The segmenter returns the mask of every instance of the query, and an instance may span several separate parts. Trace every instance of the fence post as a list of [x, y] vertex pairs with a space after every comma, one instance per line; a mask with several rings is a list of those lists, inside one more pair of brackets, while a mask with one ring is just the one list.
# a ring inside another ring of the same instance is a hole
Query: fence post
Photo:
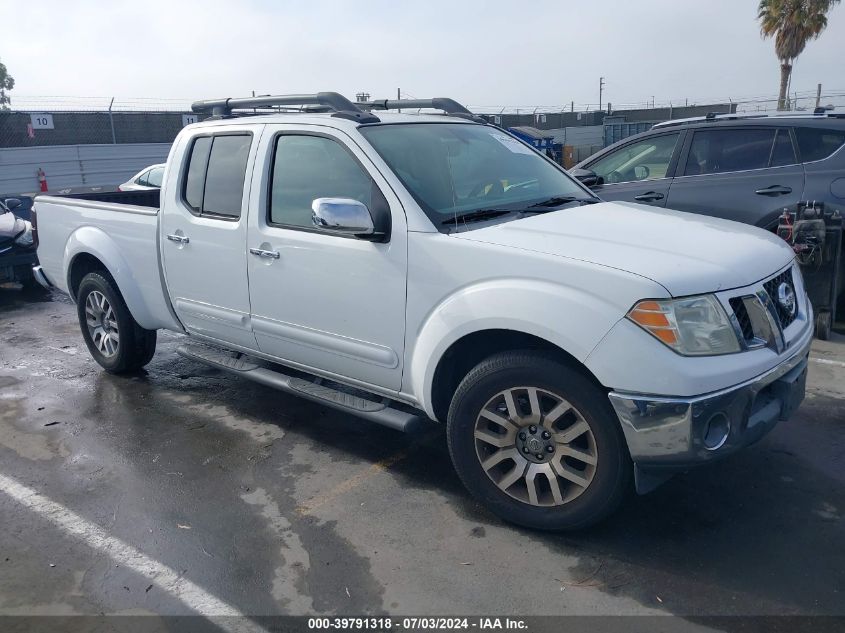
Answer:
[[108, 111], [110, 123], [112, 139], [112, 143], [116, 145], [116, 138], [113, 117], [112, 112], [112, 108], [114, 100], [112, 96]]

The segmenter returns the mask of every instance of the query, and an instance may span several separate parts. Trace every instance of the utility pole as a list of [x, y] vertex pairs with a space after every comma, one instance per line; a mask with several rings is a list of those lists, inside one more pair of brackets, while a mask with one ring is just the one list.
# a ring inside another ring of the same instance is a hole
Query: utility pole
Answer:
[[603, 89], [605, 84], [604, 77], [600, 77], [599, 88], [599, 104], [598, 111], [602, 111], [602, 101]]
[[819, 108], [820, 106], [820, 101], [822, 88], [822, 84], [820, 82], [817, 86], [817, 92], [815, 104], [815, 108]]
[[[397, 88], [397, 101], [400, 101], [401, 99], [401, 89], [399, 88]], [[397, 110], [400, 114], [401, 112], [401, 108]]]

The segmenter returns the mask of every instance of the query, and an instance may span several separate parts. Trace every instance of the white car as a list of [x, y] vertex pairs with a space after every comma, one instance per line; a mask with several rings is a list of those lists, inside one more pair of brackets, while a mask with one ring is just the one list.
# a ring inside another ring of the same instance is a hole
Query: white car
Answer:
[[[677, 470], [719, 459], [755, 441], [792, 414], [803, 398], [813, 318], [792, 249], [776, 236], [748, 225], [630, 203], [602, 202], [555, 163], [499, 128], [478, 121], [464, 107], [447, 99], [353, 103], [333, 92], [308, 96], [232, 99], [194, 104], [215, 118], [184, 128], [172, 146], [158, 208], [119, 203], [120, 193], [85, 199], [39, 196], [34, 207], [40, 220], [37, 278], [70, 294], [76, 302], [82, 335], [94, 359], [110, 373], [134, 372], [152, 359], [158, 328], [185, 333], [184, 356], [395, 429], [408, 430], [427, 418], [445, 423], [452, 462], [467, 488], [491, 511], [514, 523], [541, 529], [573, 529], [590, 525], [613, 511], [631, 485], [645, 493]], [[318, 105], [313, 111], [230, 117], [233, 108]], [[447, 115], [381, 112], [426, 107], [444, 109]]]
[[165, 164], [156, 164], [145, 168], [136, 174], [126, 182], [119, 185], [118, 191], [144, 190], [157, 189], [161, 188]]

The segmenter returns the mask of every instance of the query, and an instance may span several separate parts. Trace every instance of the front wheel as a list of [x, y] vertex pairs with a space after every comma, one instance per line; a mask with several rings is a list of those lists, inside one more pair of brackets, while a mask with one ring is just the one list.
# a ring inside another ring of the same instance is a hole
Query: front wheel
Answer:
[[77, 311], [82, 334], [90, 353], [97, 363], [111, 373], [119, 374], [137, 371], [152, 359], [156, 345], [156, 330], [145, 330], [134, 320], [113, 280], [107, 275], [96, 272], [88, 273], [82, 280], [77, 293]]
[[619, 424], [605, 392], [584, 375], [540, 352], [524, 351], [498, 354], [480, 363], [461, 382], [450, 406], [447, 428], [450, 452], [455, 467], [466, 488], [490, 510], [505, 520], [531, 528], [550, 530], [571, 530], [584, 528], [599, 521], [616, 509], [630, 488], [631, 463]]

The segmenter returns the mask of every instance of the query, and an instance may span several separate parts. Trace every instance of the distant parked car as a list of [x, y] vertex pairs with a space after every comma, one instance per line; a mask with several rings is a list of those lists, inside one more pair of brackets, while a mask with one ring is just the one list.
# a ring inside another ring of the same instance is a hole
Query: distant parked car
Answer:
[[660, 123], [647, 132], [622, 140], [579, 163], [569, 172], [604, 200], [634, 202], [734, 220], [777, 232], [795, 247], [817, 315], [816, 335], [826, 339], [838, 312], [845, 312], [845, 258], [841, 252], [843, 215], [845, 201], [845, 113], [824, 111], [813, 114], [753, 115], [718, 115]]
[[159, 189], [161, 188], [165, 164], [157, 164], [145, 168], [136, 174], [126, 182], [119, 185], [118, 190], [121, 191], [138, 190]]
[[32, 270], [38, 263], [32, 225], [28, 219], [24, 219], [18, 214], [18, 210], [24, 208], [27, 218], [32, 205], [32, 199], [24, 196], [26, 203], [20, 198], [10, 198], [0, 199], [0, 283], [15, 282], [27, 286], [35, 286]]
[[739, 221], [774, 231], [785, 207], [795, 208], [799, 201], [815, 201], [839, 208], [845, 205], [845, 113], [825, 113], [818, 115], [803, 114], [781, 115], [730, 115], [705, 117], [660, 123], [648, 131], [613, 144], [576, 165], [569, 172], [604, 200], [636, 202]]

